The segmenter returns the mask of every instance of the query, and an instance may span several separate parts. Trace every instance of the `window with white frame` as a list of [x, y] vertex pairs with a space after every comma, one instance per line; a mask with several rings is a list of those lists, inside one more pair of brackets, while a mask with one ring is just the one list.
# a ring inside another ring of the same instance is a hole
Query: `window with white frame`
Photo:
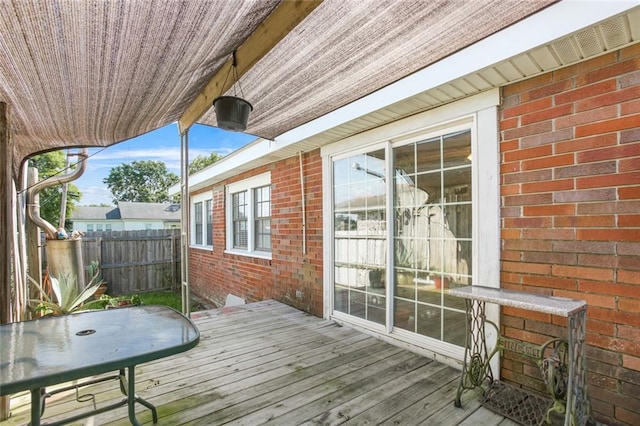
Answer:
[[212, 196], [210, 192], [199, 194], [191, 197], [191, 236], [190, 240], [192, 246], [211, 247], [213, 246], [213, 210]]
[[93, 232], [94, 230], [94, 225], [92, 224], [87, 224], [86, 227], [87, 228], [87, 232]]
[[239, 254], [245, 254], [260, 257], [271, 258], [271, 185], [270, 173], [268, 172], [242, 181], [231, 184], [226, 187], [227, 211], [227, 251]]

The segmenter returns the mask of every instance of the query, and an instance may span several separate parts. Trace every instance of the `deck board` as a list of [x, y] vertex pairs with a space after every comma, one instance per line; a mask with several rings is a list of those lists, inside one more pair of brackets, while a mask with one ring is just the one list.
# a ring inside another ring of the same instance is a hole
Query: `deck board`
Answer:
[[[159, 425], [254, 425], [268, 423], [278, 425], [370, 425], [374, 424], [419, 425], [512, 425], [504, 418], [480, 407], [477, 395], [470, 392], [463, 394], [463, 409], [454, 408], [453, 402], [459, 378], [459, 371], [352, 329], [310, 315], [278, 302], [266, 301], [237, 307], [217, 309], [194, 313], [193, 318], [201, 333], [200, 345], [185, 353], [136, 367], [137, 393], [158, 407]], [[69, 391], [48, 400], [44, 421], [55, 421], [88, 408], [92, 404], [75, 402], [75, 392]], [[82, 389], [81, 394], [92, 393], [99, 407], [122, 399], [115, 381]], [[3, 426], [27, 424], [29, 414], [29, 395], [25, 393], [12, 397], [12, 416]], [[78, 425], [128, 425], [127, 410], [123, 408], [74, 423]], [[152, 424], [150, 411], [139, 405], [136, 413], [141, 424]]]

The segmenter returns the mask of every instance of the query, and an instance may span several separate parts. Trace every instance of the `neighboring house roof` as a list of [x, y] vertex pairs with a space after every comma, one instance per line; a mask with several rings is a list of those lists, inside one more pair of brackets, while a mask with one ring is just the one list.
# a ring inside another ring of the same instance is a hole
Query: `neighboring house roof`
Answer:
[[71, 215], [70, 220], [116, 220], [120, 219], [120, 210], [116, 207], [104, 207], [82, 206], [76, 206], [73, 210]]
[[162, 203], [119, 202], [117, 207], [97, 207], [79, 206], [74, 209], [71, 220], [152, 220], [175, 221], [181, 220], [180, 204]]

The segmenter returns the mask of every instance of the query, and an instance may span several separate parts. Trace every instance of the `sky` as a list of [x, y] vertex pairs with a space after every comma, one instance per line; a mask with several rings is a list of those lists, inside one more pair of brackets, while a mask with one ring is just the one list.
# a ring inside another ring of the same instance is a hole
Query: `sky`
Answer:
[[[103, 181], [109, 174], [111, 168], [126, 163], [148, 160], [163, 161], [166, 165], [168, 170], [180, 176], [180, 138], [176, 122], [164, 127], [106, 148], [89, 148], [89, 158], [85, 172], [80, 178], [72, 182], [82, 192], [82, 198], [75, 205], [86, 205], [113, 204], [110, 191]], [[199, 155], [208, 156], [213, 152], [224, 156], [255, 140], [255, 136], [240, 133], [224, 131], [216, 127], [206, 126], [196, 124], [189, 130], [189, 157], [190, 161]]]

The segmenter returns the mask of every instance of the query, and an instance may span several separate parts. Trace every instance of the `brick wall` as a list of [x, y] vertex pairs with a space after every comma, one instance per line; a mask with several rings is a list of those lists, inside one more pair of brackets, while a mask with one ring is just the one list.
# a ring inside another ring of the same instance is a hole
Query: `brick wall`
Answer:
[[[504, 88], [501, 115], [501, 211], [502, 230], [501, 279], [504, 287], [586, 300], [588, 304], [587, 342], [589, 392], [594, 418], [605, 423], [619, 425], [640, 425], [640, 44], [629, 48]], [[502, 327], [506, 336], [541, 344], [550, 336], [561, 335], [566, 322], [561, 318], [504, 308], [502, 312]], [[505, 352], [502, 374], [504, 379], [538, 388], [542, 383], [528, 376], [536, 374], [534, 368], [517, 356]]]
[[[318, 316], [322, 316], [322, 174], [320, 154], [317, 150], [303, 155], [303, 162], [306, 210], [306, 254], [303, 253], [302, 222], [302, 209], [299, 160], [297, 156], [244, 173], [204, 191], [213, 190], [213, 251], [190, 248], [190, 282], [193, 294], [223, 307], [228, 293], [244, 298], [249, 302], [267, 299], [275, 299]], [[224, 185], [266, 172], [271, 171], [272, 245], [272, 260], [267, 260], [224, 253], [226, 238], [225, 228], [226, 224], [224, 190]]]

